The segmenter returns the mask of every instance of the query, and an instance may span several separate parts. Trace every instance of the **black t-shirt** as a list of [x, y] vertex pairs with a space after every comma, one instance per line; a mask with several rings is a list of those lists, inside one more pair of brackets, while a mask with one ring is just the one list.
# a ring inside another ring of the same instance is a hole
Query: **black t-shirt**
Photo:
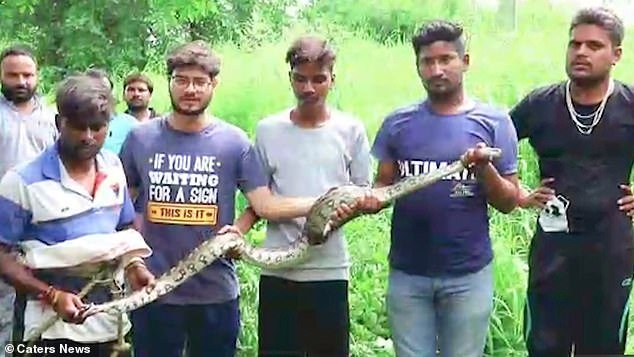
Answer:
[[[533, 91], [514, 107], [510, 113], [518, 134], [518, 139], [527, 138], [538, 155], [541, 178], [556, 178], [551, 186], [559, 194], [563, 195], [570, 203], [567, 211], [568, 225], [571, 232], [587, 232], [606, 225], [606, 219], [610, 221], [608, 226], [626, 231], [631, 230], [631, 221], [626, 215], [618, 210], [617, 200], [624, 194], [619, 185], [628, 183], [634, 159], [634, 88], [615, 80], [614, 92], [608, 99], [601, 121], [594, 128], [590, 135], [585, 135], [579, 132], [568, 111], [565, 99], [565, 82], [540, 88]], [[599, 106], [584, 106], [573, 103], [577, 112], [582, 115], [592, 112]], [[587, 125], [592, 119], [581, 121]]]

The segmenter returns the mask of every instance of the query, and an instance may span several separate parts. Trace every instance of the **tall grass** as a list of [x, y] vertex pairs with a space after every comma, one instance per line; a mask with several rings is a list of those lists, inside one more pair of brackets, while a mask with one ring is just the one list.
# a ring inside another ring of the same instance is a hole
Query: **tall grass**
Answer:
[[[320, 17], [308, 25], [293, 29], [280, 41], [260, 43], [257, 47], [226, 45], [215, 46], [223, 60], [219, 84], [211, 106], [214, 114], [238, 125], [251, 134], [257, 121], [264, 116], [294, 104], [288, 82], [287, 67], [283, 61], [285, 49], [297, 31], [320, 32], [333, 38], [338, 51], [335, 88], [328, 99], [332, 105], [356, 115], [364, 121], [371, 141], [384, 117], [396, 108], [419, 100], [425, 95], [414, 67], [414, 58], [410, 45], [387, 36], [378, 44], [376, 32], [363, 27], [383, 14], [373, 8], [388, 7], [388, 2], [370, 1], [361, 9], [358, 2], [340, 0], [351, 7], [340, 16], [355, 13], [355, 32], [344, 30], [336, 24], [337, 18]], [[474, 12], [455, 0], [456, 8], [438, 8], [430, 12], [419, 13], [413, 1], [399, 1], [392, 7], [407, 4], [413, 12], [400, 15], [407, 17], [402, 28], [410, 28], [413, 20], [444, 15], [464, 21], [470, 34], [471, 67], [467, 75], [466, 84], [471, 95], [504, 108], [509, 108], [532, 88], [564, 79], [563, 70], [569, 12], [563, 15], [544, 1], [531, 2], [520, 9], [519, 28], [509, 33], [495, 28], [495, 18], [488, 12]], [[358, 219], [345, 227], [353, 262], [350, 288], [352, 356], [393, 356], [386, 319], [384, 297], [386, 285], [390, 210], [377, 215]], [[529, 242], [534, 231], [536, 214], [532, 211], [517, 211], [506, 216], [491, 210], [491, 232], [495, 256], [495, 305], [488, 336], [486, 354], [490, 356], [525, 356], [522, 332], [522, 315], [527, 277], [526, 259]], [[255, 356], [257, 347], [257, 268], [240, 263], [239, 272], [241, 281], [242, 327], [240, 338], [240, 356]], [[523, 142], [520, 148], [520, 177], [525, 184], [533, 186], [538, 182], [536, 158], [527, 143]], [[634, 36], [627, 35], [624, 57], [614, 72], [617, 78], [630, 82], [634, 81], [634, 60], [629, 51], [634, 49]], [[155, 82], [153, 105], [162, 112], [169, 109], [166, 77], [157, 70], [152, 76]], [[264, 232], [261, 224], [247, 236], [254, 242], [261, 242]], [[634, 339], [629, 339], [627, 351], [634, 352]]]
[[[564, 79], [564, 58], [567, 39], [567, 19], [561, 16], [549, 15], [547, 9], [529, 9], [521, 18], [524, 25], [512, 33], [471, 29], [470, 49], [472, 64], [467, 76], [467, 88], [472, 95], [503, 108], [509, 108], [534, 87]], [[330, 98], [331, 104], [362, 118], [372, 140], [384, 116], [395, 108], [422, 99], [424, 93], [415, 72], [413, 54], [409, 45], [401, 43], [379, 44], [362, 33], [334, 38], [339, 51], [336, 69], [336, 87]], [[351, 287], [352, 352], [354, 356], [393, 356], [387, 326], [384, 299], [387, 271], [386, 257], [389, 247], [389, 210], [374, 217], [363, 218], [345, 227], [353, 259]], [[527, 275], [526, 259], [528, 247], [535, 225], [535, 211], [517, 211], [507, 216], [491, 211], [491, 231], [495, 255], [495, 307], [491, 320], [486, 353], [491, 356], [525, 356], [522, 332], [522, 310], [524, 306]], [[293, 104], [287, 78], [287, 68], [282, 59], [290, 37], [285, 41], [263, 45], [248, 52], [235, 50], [232, 46], [219, 48], [225, 59], [221, 85], [218, 89], [214, 103], [214, 113], [238, 124], [250, 132], [260, 117]], [[254, 356], [256, 344], [257, 269], [241, 264], [244, 321], [241, 341], [243, 356]], [[537, 182], [537, 163], [531, 148], [524, 141], [520, 149], [520, 176], [525, 183], [533, 187]], [[634, 81], [634, 75], [631, 71], [634, 61], [627, 51], [634, 45], [631, 37], [627, 37], [625, 56], [616, 69], [616, 76], [626, 81]], [[542, 17], [531, 22], [538, 11]], [[627, 351], [634, 351], [631, 340]], [[262, 236], [262, 230], [252, 234]]]

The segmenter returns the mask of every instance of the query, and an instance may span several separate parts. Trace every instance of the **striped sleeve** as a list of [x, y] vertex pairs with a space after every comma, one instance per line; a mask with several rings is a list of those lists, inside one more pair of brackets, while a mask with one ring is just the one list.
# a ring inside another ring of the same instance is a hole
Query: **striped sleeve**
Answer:
[[134, 223], [135, 215], [136, 217], [134, 206], [129, 194], [128, 186], [124, 186], [124, 197], [122, 207], [119, 216], [119, 220], [117, 226], [117, 230], [122, 229]]
[[0, 243], [12, 246], [16, 245], [23, 237], [28, 228], [31, 223], [32, 215], [26, 184], [16, 172], [11, 170], [7, 172], [0, 182]]

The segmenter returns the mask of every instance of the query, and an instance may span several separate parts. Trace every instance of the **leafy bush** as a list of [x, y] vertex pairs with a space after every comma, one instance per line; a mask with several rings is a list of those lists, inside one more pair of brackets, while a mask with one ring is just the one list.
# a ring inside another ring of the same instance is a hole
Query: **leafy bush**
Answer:
[[190, 1], [168, 0], [127, 1], [115, 0], [96, 0], [88, 2], [75, 2], [59, 0], [16, 0], [8, 2], [0, 2], [3, 30], [0, 34], [0, 40], [13, 43], [20, 42], [32, 46], [42, 66], [46, 69], [42, 72], [44, 88], [50, 89], [51, 84], [69, 72], [80, 71], [92, 66], [103, 67], [119, 77], [132, 70], [140, 70], [160, 66], [165, 53], [175, 43], [188, 40], [203, 39], [213, 44], [232, 42], [237, 44], [259, 42], [272, 38], [288, 25], [289, 16], [285, 12], [292, 0], [194, 0]]

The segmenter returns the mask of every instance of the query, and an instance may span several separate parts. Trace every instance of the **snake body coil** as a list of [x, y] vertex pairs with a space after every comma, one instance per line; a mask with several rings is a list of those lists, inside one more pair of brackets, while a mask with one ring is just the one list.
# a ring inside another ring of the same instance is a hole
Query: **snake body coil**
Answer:
[[[84, 313], [85, 317], [102, 312], [118, 314], [134, 310], [147, 304], [170, 292], [190, 277], [196, 274], [217, 259], [233, 249], [240, 252], [243, 260], [257, 266], [272, 269], [287, 267], [296, 264], [307, 257], [309, 246], [321, 244], [327, 240], [329, 233], [362, 214], [358, 211], [335, 227], [330, 217], [341, 204], [351, 205], [358, 199], [364, 196], [370, 189], [357, 186], [342, 186], [329, 191], [317, 200], [308, 213], [303, 235], [289, 246], [275, 249], [254, 247], [236, 233], [229, 233], [217, 236], [202, 243], [175, 266], [156, 280], [156, 285], [151, 289], [142, 289], [120, 299], [89, 307]], [[403, 196], [436, 182], [444, 177], [463, 171], [466, 166], [461, 159], [451, 164], [425, 175], [407, 177], [392, 185], [371, 190], [373, 195], [386, 205]], [[501, 153], [499, 149], [487, 148], [487, 154], [490, 158], [499, 157]]]

